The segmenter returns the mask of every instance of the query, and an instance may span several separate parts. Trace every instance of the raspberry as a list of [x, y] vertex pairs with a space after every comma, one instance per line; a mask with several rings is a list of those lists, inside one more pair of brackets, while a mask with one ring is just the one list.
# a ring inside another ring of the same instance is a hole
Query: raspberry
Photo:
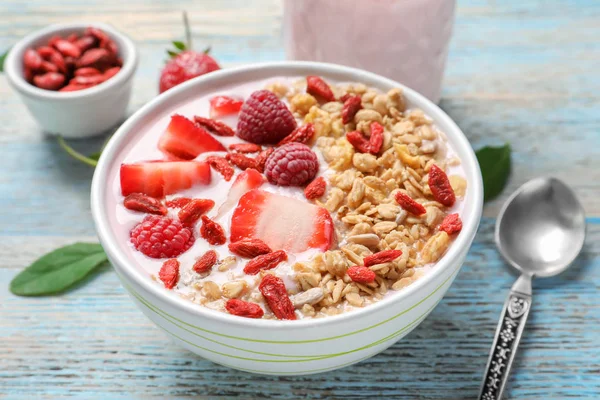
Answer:
[[245, 102], [240, 111], [237, 128], [237, 133], [238, 137], [250, 142], [258, 144], [269, 143], [273, 144], [277, 143], [292, 132], [296, 127], [296, 122], [292, 114], [283, 102], [272, 92], [265, 90], [254, 91]]
[[135, 248], [147, 256], [153, 258], [171, 258], [176, 257], [189, 249], [193, 244], [195, 240], [192, 230], [181, 223], [170, 218], [160, 216], [150, 215], [132, 229], [130, 233], [130, 239]]
[[319, 166], [318, 160], [316, 154], [307, 146], [303, 144], [292, 142], [284, 145], [276, 149], [268, 159], [265, 165], [265, 174], [268, 180], [273, 184], [281, 186], [300, 186], [312, 180], [318, 172]]
[[394, 260], [402, 255], [402, 250], [385, 250], [365, 257], [364, 260], [364, 266], [367, 267], [374, 265], [390, 262]]

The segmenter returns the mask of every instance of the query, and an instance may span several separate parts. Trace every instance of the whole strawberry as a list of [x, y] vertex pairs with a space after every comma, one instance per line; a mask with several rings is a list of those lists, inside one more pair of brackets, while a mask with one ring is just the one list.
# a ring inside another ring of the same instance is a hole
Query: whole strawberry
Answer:
[[159, 85], [159, 91], [161, 93], [183, 82], [216, 70], [220, 69], [218, 63], [208, 54], [210, 47], [201, 53], [191, 50], [191, 36], [186, 12], [183, 16], [186, 33], [186, 43], [177, 41], [173, 43], [177, 50], [175, 51], [167, 51], [171, 58], [166, 64], [161, 73]]

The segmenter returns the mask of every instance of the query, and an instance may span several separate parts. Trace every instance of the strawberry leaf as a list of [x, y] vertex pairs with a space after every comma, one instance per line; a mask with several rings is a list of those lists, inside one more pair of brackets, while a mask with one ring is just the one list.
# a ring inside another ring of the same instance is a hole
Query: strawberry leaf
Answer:
[[209, 46], [205, 48], [203, 52], [205, 54], [209, 54], [211, 50], [211, 46]]
[[168, 55], [172, 58], [176, 57], [179, 53], [175, 51], [169, 50], [167, 50]]
[[173, 45], [178, 49], [183, 51], [187, 49], [186, 44], [180, 41], [172, 41]]
[[34, 296], [49, 295], [59, 293], [71, 287], [82, 280], [90, 273], [109, 260], [100, 244], [90, 243], [76, 243], [55, 250], [41, 257], [17, 275], [10, 283], [10, 291], [14, 294], [22, 296]]

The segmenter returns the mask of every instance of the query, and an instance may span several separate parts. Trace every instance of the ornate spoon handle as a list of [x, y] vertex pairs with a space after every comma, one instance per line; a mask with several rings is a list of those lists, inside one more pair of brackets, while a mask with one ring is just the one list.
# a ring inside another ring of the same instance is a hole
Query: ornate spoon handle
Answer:
[[478, 399], [481, 400], [501, 400], [502, 396], [523, 330], [525, 326], [531, 305], [531, 281], [529, 276], [521, 276], [512, 289], [505, 303], [491, 350]]

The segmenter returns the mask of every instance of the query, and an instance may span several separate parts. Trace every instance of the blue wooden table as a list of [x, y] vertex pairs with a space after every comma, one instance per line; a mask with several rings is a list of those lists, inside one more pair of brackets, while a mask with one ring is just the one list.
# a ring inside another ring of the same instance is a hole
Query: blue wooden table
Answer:
[[[419, 327], [399, 343], [374, 358], [335, 372], [303, 377], [263, 377], [235, 371], [208, 362], [170, 343], [135, 307], [108, 266], [87, 283], [59, 297], [19, 298], [8, 293], [8, 283], [25, 265], [56, 246], [81, 240], [95, 240], [89, 205], [90, 168], [67, 157], [52, 138], [44, 136], [0, 75], [0, 398], [170, 398], [196, 396], [214, 398], [267, 396], [273, 398], [393, 398], [460, 399], [475, 398], [499, 314], [508, 290], [515, 278], [495, 251], [492, 233], [498, 208], [509, 193], [531, 177], [553, 174], [569, 182], [577, 191], [588, 213], [588, 236], [584, 252], [574, 267], [558, 277], [536, 281], [533, 307], [506, 396], [515, 399], [600, 398], [600, 76], [600, 2], [593, 0], [503, 0], [460, 0], [441, 105], [463, 129], [475, 147], [510, 142], [514, 150], [512, 177], [503, 197], [486, 205], [483, 222], [465, 265], [444, 300]], [[142, 1], [97, 0], [50, 2], [39, 0], [3, 0], [0, 5], [0, 51], [27, 33], [50, 23], [86, 20], [110, 22], [137, 40], [141, 55], [131, 107], [132, 112], [156, 95], [159, 72], [169, 40], [181, 37], [180, 9], [188, 9], [197, 46], [212, 44], [214, 54], [225, 66], [284, 58], [280, 33], [281, 7], [279, 0], [181, 0], [175, 6], [168, 0]], [[100, 138], [75, 145], [90, 153], [104, 140]]]

